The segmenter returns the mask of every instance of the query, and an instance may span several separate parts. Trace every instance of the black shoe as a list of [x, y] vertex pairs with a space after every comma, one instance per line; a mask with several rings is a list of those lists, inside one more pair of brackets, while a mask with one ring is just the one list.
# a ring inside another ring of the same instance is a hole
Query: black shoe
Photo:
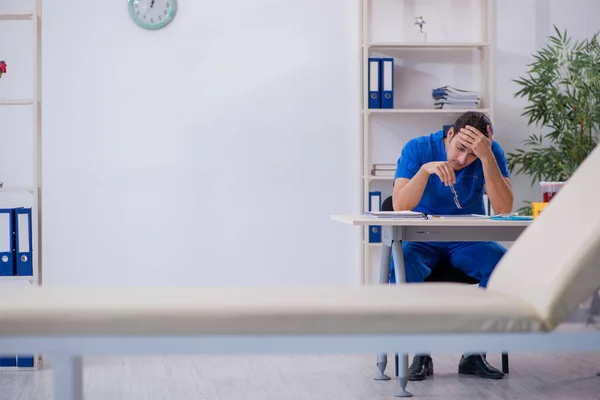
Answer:
[[462, 356], [459, 365], [458, 370], [459, 374], [466, 374], [475, 375], [482, 378], [493, 379], [501, 379], [505, 376], [503, 372], [491, 366], [483, 355], [471, 355], [467, 357]]
[[432, 376], [434, 371], [433, 366], [433, 362], [431, 356], [425, 355], [416, 355], [413, 359], [412, 363], [408, 370], [408, 381], [417, 381], [424, 380], [428, 376]]

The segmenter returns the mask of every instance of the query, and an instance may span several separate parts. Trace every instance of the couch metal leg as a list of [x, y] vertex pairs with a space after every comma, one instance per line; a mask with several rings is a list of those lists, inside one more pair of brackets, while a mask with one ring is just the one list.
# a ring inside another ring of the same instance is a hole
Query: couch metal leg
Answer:
[[83, 400], [83, 366], [82, 357], [63, 354], [53, 354], [51, 358], [51, 365], [53, 380], [53, 400]]

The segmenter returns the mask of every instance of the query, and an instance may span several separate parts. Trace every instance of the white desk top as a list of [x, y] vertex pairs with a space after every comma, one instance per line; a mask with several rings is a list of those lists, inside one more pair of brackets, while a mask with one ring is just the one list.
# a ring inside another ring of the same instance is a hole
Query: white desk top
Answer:
[[527, 227], [535, 220], [493, 220], [488, 218], [472, 217], [454, 217], [446, 218], [414, 219], [375, 218], [358, 214], [351, 214], [349, 215], [331, 215], [332, 220], [355, 226], [377, 225], [382, 226], [436, 226], [459, 227], [487, 227], [508, 226]]

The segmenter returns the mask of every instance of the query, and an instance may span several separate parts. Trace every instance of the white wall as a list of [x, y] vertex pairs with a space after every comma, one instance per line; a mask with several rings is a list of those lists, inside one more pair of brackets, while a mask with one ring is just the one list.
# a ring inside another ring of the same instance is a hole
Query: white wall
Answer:
[[359, 110], [360, 104], [359, 1], [180, 1], [178, 15], [170, 26], [155, 33], [138, 28], [129, 18], [124, 0], [106, 0], [100, 5], [88, 1], [46, 0], [43, 5], [44, 127], [43, 263], [45, 284], [194, 285], [234, 284], [238, 285], [356, 283], [359, 279], [359, 230], [330, 221], [331, 213], [351, 213], [360, 211]]
[[[44, 251], [44, 284], [278, 284], [358, 282], [358, 230], [329, 221], [329, 213], [359, 211], [359, 33], [358, 1], [260, 1], [182, 2], [179, 14], [171, 26], [159, 32], [145, 32], [129, 21], [123, 0], [105, 0], [101, 6], [84, 1], [44, 0], [43, 19]], [[591, 35], [600, 4], [593, 0], [496, 0], [495, 117], [497, 139], [508, 152], [530, 133], [520, 114], [525, 101], [512, 98], [518, 87], [510, 80], [523, 73], [532, 53], [543, 44], [544, 36], [551, 33], [553, 23], [579, 37]], [[515, 177], [516, 208], [539, 193], [526, 178]], [[472, 34], [459, 19], [456, 35]]]

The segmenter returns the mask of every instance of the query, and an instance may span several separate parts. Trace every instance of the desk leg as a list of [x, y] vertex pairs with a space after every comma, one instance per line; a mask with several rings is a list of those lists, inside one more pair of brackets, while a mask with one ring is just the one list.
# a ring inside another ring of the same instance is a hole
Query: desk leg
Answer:
[[83, 400], [83, 365], [82, 358], [78, 356], [53, 354], [51, 358], [51, 366], [53, 378], [53, 400]]
[[[382, 246], [379, 283], [382, 284], [389, 284], [390, 274], [390, 260], [392, 249], [384, 242]], [[380, 381], [389, 380], [392, 379], [385, 374], [387, 363], [387, 353], [379, 353], [377, 359], [377, 366], [380, 374], [373, 379]]]
[[[404, 261], [402, 247], [402, 240], [396, 240], [392, 242], [392, 252], [394, 263], [394, 268], [396, 284], [406, 283], [406, 274]], [[400, 391], [394, 395], [397, 397], [413, 397], [410, 392], [406, 391], [408, 371], [408, 353], [401, 353], [399, 356], [399, 362], [398, 364], [399, 368], [398, 375], [400, 386]]]

